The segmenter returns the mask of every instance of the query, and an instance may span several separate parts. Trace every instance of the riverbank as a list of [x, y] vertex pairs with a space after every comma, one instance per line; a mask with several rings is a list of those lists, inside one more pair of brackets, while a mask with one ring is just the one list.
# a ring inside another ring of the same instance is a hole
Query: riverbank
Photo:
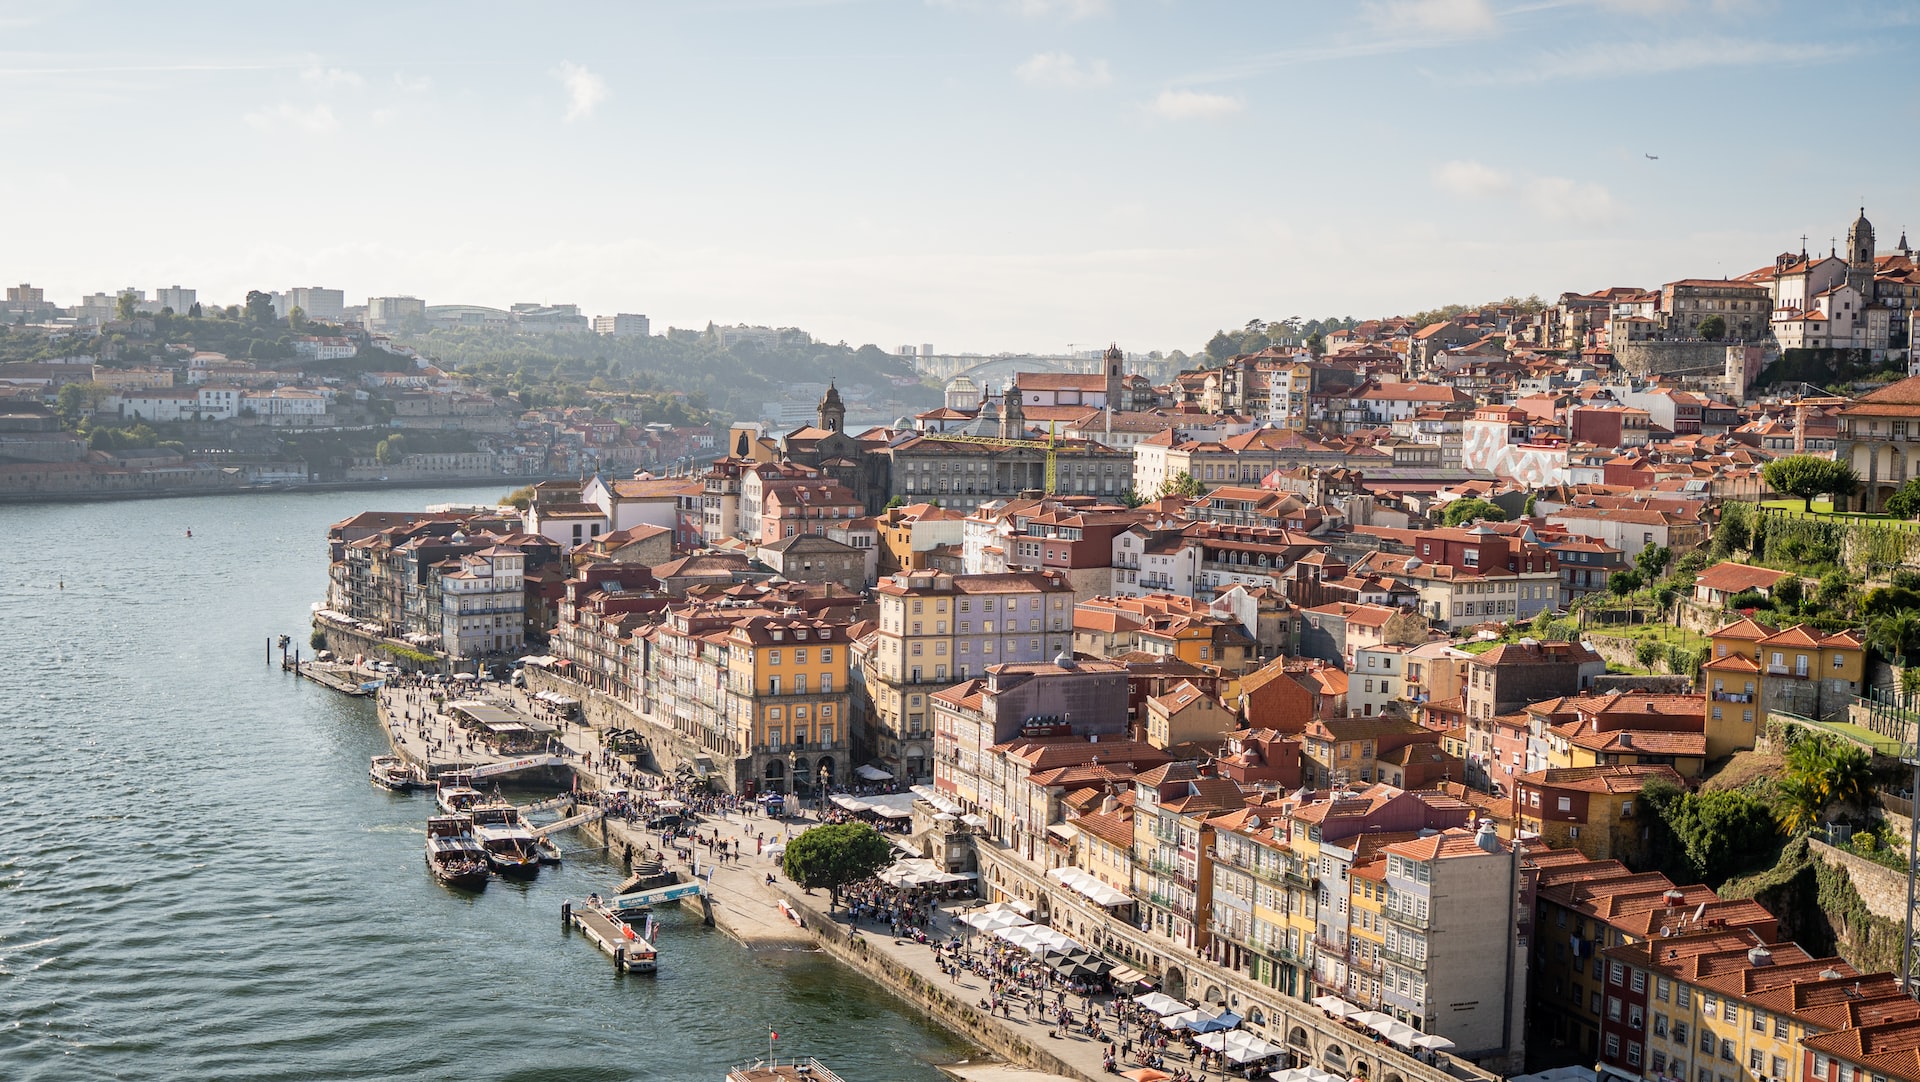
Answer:
[[321, 481], [279, 484], [219, 484], [142, 487], [105, 485], [89, 490], [16, 490], [0, 485], [0, 504], [77, 504], [208, 496], [289, 494], [384, 490], [404, 490], [457, 487], [498, 483], [502, 494], [524, 486], [550, 480], [569, 480], [569, 476], [553, 475], [522, 476], [452, 474], [390, 481], [368, 480]]

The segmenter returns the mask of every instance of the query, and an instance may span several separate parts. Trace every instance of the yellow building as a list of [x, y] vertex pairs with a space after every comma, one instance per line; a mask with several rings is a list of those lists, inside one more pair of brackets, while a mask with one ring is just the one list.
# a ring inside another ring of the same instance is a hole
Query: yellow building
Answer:
[[1889, 1004], [1905, 1013], [1913, 1010], [1889, 973], [1864, 976], [1840, 957], [1814, 958], [1794, 943], [1765, 943], [1750, 929], [1721, 929], [1615, 947], [1599, 952], [1604, 967], [1601, 1063], [1642, 1078], [1694, 1080], [1722, 1076], [1783, 1082], [1808, 1082], [1800, 1043], [1807, 1037], [1849, 1026], [1848, 1012], [1822, 1008], [1847, 1002]]
[[727, 651], [725, 715], [753, 753], [755, 786], [766, 791], [810, 793], [822, 781], [844, 781], [849, 765], [849, 644], [845, 639], [845, 625], [798, 615], [756, 617], [733, 624], [725, 636]]
[[1383, 951], [1385, 947], [1385, 904], [1387, 899], [1386, 860], [1382, 857], [1353, 868], [1349, 896], [1347, 990], [1345, 996], [1348, 1000], [1378, 1010], [1382, 1000]]
[[1851, 631], [1827, 633], [1803, 624], [1780, 631], [1745, 617], [1712, 633], [1711, 657], [1706, 667], [1707, 695], [1706, 708], [1707, 758], [1714, 759], [1753, 747], [1756, 735], [1764, 731], [1767, 712], [1775, 711], [1822, 719], [1843, 714], [1865, 683], [1865, 652], [1861, 639]]

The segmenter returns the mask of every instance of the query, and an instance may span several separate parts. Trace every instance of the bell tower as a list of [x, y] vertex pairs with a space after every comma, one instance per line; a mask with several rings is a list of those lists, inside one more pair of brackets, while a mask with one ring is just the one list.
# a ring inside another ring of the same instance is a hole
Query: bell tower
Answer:
[[1867, 301], [1872, 299], [1875, 243], [1873, 225], [1865, 218], [1863, 206], [1858, 216], [1849, 228], [1847, 235], [1848, 257], [1848, 281]]
[[830, 380], [830, 384], [817, 407], [818, 428], [831, 432], [840, 434], [843, 430], [846, 408], [834, 382]]
[[1015, 380], [1009, 380], [1003, 393], [1000, 421], [1000, 439], [1026, 439], [1026, 427], [1022, 402], [1022, 395]]
[[1106, 389], [1106, 405], [1108, 409], [1118, 411], [1126, 408], [1122, 398], [1124, 387], [1124, 354], [1115, 343], [1110, 345], [1103, 358]]

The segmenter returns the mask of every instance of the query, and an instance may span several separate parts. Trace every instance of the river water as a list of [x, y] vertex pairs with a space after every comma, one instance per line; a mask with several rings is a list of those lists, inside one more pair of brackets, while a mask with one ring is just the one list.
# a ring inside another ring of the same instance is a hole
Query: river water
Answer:
[[367, 758], [386, 749], [370, 703], [345, 698], [266, 664], [266, 638], [284, 632], [305, 643], [307, 610], [326, 588], [325, 526], [359, 511], [494, 500], [498, 489], [217, 496], [213, 498], [0, 508], [0, 985], [0, 1079], [635, 1079], [718, 1082], [729, 1065], [764, 1055], [771, 1030], [781, 1055], [814, 1054], [852, 1082], [930, 1082], [943, 1076], [929, 1065], [967, 1052], [859, 976], [809, 952], [752, 952], [679, 911], [664, 914], [659, 975], [616, 977], [606, 956], [560, 927], [559, 903], [617, 883], [620, 873], [597, 855], [579, 855], [524, 885], [497, 880], [475, 897], [445, 891], [425, 873], [421, 853], [428, 794], [392, 795], [368, 783]]

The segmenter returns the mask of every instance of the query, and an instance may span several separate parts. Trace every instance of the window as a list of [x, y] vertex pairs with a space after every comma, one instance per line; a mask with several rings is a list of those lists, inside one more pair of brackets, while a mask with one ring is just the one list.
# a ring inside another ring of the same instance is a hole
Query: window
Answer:
[[1620, 1046], [1619, 1037], [1614, 1034], [1608, 1034], [1605, 1039], [1606, 1056], [1609, 1058], [1617, 1058], [1620, 1053]]
[[1635, 1030], [1641, 1030], [1644, 1025], [1644, 1018], [1643, 1009], [1637, 1005], [1630, 1005], [1628, 1009], [1628, 1025]]
[[1618, 1022], [1621, 1018], [1622, 1013], [1620, 998], [1613, 996], [1609, 996], [1606, 1001], [1607, 1005], [1607, 1016], [1609, 1020]]
[[1663, 1039], [1668, 1036], [1668, 1017], [1662, 1013], [1655, 1013], [1653, 1023], [1653, 1032], [1655, 1036]]
[[1734, 1045], [1730, 1039], [1723, 1038], [1719, 1042], [1719, 1055], [1721, 1059], [1730, 1062], [1736, 1062]]
[[1630, 975], [1629, 985], [1632, 991], [1638, 993], [1645, 993], [1646, 975], [1644, 971], [1636, 969]]
[[1624, 967], [1622, 963], [1616, 961], [1609, 964], [1609, 982], [1613, 985], [1617, 987], [1623, 983], [1624, 977]]
[[781, 664], [781, 651], [777, 649], [769, 651], [768, 660], [769, 665], [774, 665], [776, 666]]

